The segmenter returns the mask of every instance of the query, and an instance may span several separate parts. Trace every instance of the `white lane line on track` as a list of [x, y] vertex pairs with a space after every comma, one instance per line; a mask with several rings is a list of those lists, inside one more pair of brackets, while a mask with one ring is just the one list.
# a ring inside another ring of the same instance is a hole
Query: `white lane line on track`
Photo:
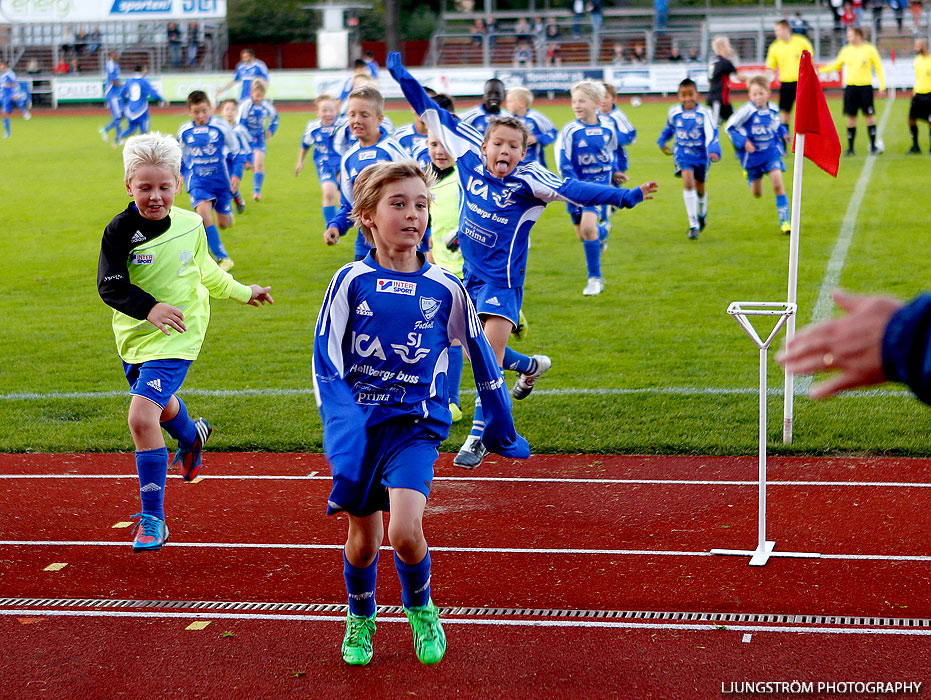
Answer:
[[[567, 555], [681, 557], [713, 557], [709, 549], [703, 551], [561, 548], [480, 547], [430, 546], [431, 551], [451, 553], [496, 554]], [[298, 550], [340, 550], [345, 547], [344, 543], [330, 544], [250, 543], [223, 543], [167, 542], [164, 547], [171, 548], [233, 549]], [[2, 540], [0, 547], [129, 547], [126, 541], [58, 541]], [[843, 554], [831, 554], [821, 553], [820, 559], [860, 561], [931, 562], [931, 556], [921, 555]], [[381, 546], [382, 551], [393, 551], [390, 546]]]
[[[673, 485], [696, 486], [758, 486], [759, 481], [739, 480], [687, 480], [665, 479], [609, 479], [587, 478], [533, 477], [492, 477], [458, 476], [456, 477], [435, 477], [433, 481], [503, 483], [544, 483], [589, 485], [593, 484], [616, 485]], [[777, 481], [767, 481], [768, 486], [815, 487], [863, 487], [886, 488], [931, 488], [931, 483], [905, 482], [794, 481]], [[136, 474], [107, 475], [103, 474], [0, 474], [0, 480], [37, 479], [139, 479]], [[287, 480], [330, 481], [332, 477], [324, 475], [217, 475], [211, 474], [204, 480]], [[181, 479], [180, 475], [169, 475], [169, 479]]]
[[[535, 396], [614, 396], [635, 395], [658, 396], [697, 396], [758, 395], [760, 389], [752, 387], [741, 388], [687, 387], [598, 388], [568, 388], [534, 389]], [[0, 393], [0, 401], [27, 401], [126, 398], [129, 394], [125, 391], [90, 391], [86, 392], [16, 392]], [[228, 398], [243, 397], [299, 396], [313, 395], [312, 389], [238, 389], [218, 390], [185, 388], [184, 395]], [[906, 390], [862, 389], [844, 392], [838, 398], [890, 397], [901, 398], [913, 398], [913, 394]], [[782, 396], [784, 392], [778, 388], [770, 388], [767, 394], [771, 396]], [[462, 395], [474, 395], [474, 390], [463, 390]], [[796, 390], [797, 396], [806, 393]]]
[[[637, 629], [651, 630], [702, 631], [750, 633], [756, 632], [855, 635], [908, 636], [926, 637], [931, 635], [931, 629], [906, 629], [866, 627], [844, 627], [756, 625], [711, 623], [707, 624], [685, 623], [626, 622], [597, 620], [567, 619], [541, 619], [537, 620], [507, 619], [459, 618], [444, 616], [443, 625], [464, 625], [510, 627]], [[330, 622], [345, 624], [346, 616], [260, 613], [171, 612], [165, 611], [152, 612], [132, 611], [10, 609], [0, 611], [0, 616], [51, 617], [151, 618], [184, 619], [212, 619], [258, 621]], [[409, 623], [405, 617], [379, 617], [379, 623]]]

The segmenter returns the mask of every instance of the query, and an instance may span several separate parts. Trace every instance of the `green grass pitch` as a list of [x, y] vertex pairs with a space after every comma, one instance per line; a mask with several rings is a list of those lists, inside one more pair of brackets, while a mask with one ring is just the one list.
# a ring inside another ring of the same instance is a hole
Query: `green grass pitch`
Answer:
[[[661, 187], [655, 200], [618, 213], [603, 262], [606, 290], [600, 297], [584, 298], [585, 260], [563, 205], [552, 204], [533, 230], [524, 306], [531, 327], [529, 338], [515, 347], [524, 352], [549, 354], [555, 363], [532, 396], [514, 405], [515, 421], [536, 452], [754, 454], [757, 448], [758, 352], [725, 309], [734, 300], [777, 301], [786, 299], [789, 237], [779, 234], [771, 188], [755, 201], [726, 138], [723, 161], [710, 169], [708, 227], [698, 241], [689, 241], [680, 184], [673, 176], [672, 161], [655, 147], [668, 104], [648, 103], [640, 107], [624, 106], [640, 135], [630, 152], [632, 184], [656, 179]], [[0, 258], [0, 354], [0, 451], [103, 451], [133, 449], [125, 420], [128, 398], [112, 336], [109, 311], [97, 296], [95, 283], [100, 237], [105, 224], [127, 204], [120, 153], [101, 142], [96, 129], [107, 121], [102, 111], [82, 116], [37, 116], [27, 123], [14, 116], [13, 137], [0, 143], [3, 254]], [[207, 416], [216, 428], [212, 450], [321, 450], [321, 427], [311, 388], [312, 330], [326, 284], [335, 270], [352, 257], [351, 236], [332, 249], [325, 246], [318, 188], [312, 165], [297, 179], [293, 172], [302, 132], [310, 113], [285, 111], [278, 134], [270, 142], [263, 202], [252, 204], [224, 236], [240, 282], [271, 284], [276, 305], [257, 309], [215, 300], [208, 339], [182, 390], [193, 414]], [[839, 278], [848, 290], [911, 297], [927, 286], [927, 197], [931, 156], [906, 156], [908, 98], [876, 102], [887, 152], [875, 160]], [[931, 455], [930, 410], [894, 386], [817, 403], [797, 397], [794, 445], [782, 446], [782, 393], [769, 397], [769, 449], [802, 453], [873, 453]], [[798, 291], [800, 327], [809, 322], [866, 157], [843, 159], [837, 180], [806, 165]], [[152, 128], [174, 134], [186, 115], [181, 109], [153, 116]], [[454, 451], [467, 433], [473, 393], [463, 395], [467, 419], [456, 426], [443, 450]], [[539, 105], [560, 126], [571, 118], [568, 107]], [[781, 368], [771, 362], [769, 387], [782, 390]], [[866, 153], [866, 131], [861, 119], [857, 150]], [[409, 112], [389, 111], [396, 124], [409, 122]], [[785, 181], [791, 183], [791, 154]], [[187, 194], [176, 202], [189, 208]]]

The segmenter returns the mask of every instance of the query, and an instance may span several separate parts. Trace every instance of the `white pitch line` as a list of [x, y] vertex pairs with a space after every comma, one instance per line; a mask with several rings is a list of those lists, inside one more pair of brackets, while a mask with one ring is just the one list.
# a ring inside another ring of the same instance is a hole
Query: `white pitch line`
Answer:
[[[431, 546], [430, 550], [436, 552], [476, 554], [524, 554], [541, 555], [640, 556], [665, 557], [714, 557], [710, 550], [692, 551], [664, 550], [646, 550], [559, 548], [479, 547]], [[344, 543], [331, 544], [249, 543], [222, 543], [168, 542], [164, 546], [170, 548], [292, 550], [341, 550], [345, 547]], [[6, 540], [0, 542], [0, 546], [45, 547], [129, 547], [126, 541], [50, 541]], [[931, 562], [931, 556], [917, 555], [845, 554], [829, 554], [822, 553], [819, 558], [850, 561], [876, 561]], [[392, 551], [391, 546], [382, 546], [379, 550]]]
[[[563, 484], [596, 485], [649, 485], [726, 486], [757, 487], [760, 483], [756, 480], [687, 480], [665, 479], [627, 479], [536, 477], [514, 477], [440, 476], [433, 481], [452, 482]], [[769, 480], [766, 485], [773, 486], [806, 487], [860, 487], [883, 488], [931, 488], [931, 483], [903, 482], [800, 481], [789, 481]], [[0, 474], [0, 480], [37, 479], [133, 479], [138, 479], [137, 474]], [[263, 480], [283, 480], [330, 481], [332, 477], [325, 475], [218, 475], [211, 474], [204, 480], [236, 480], [240, 481]], [[170, 474], [169, 479], [180, 480], [182, 476]]]
[[[931, 630], [902, 628], [792, 626], [709, 623], [705, 624], [683, 623], [623, 622], [618, 621], [571, 619], [540, 619], [536, 620], [512, 619], [461, 618], [444, 616], [443, 625], [463, 625], [508, 627], [569, 628], [696, 631], [720, 633], [726, 631], [741, 633], [767, 632], [771, 633], [904, 636], [926, 637], [931, 635]], [[345, 616], [293, 614], [147, 611], [57, 610], [12, 609], [0, 611], [0, 616], [47, 617], [83, 617], [191, 619], [262, 621], [331, 622], [345, 624]], [[409, 623], [405, 617], [379, 617], [379, 623]]]

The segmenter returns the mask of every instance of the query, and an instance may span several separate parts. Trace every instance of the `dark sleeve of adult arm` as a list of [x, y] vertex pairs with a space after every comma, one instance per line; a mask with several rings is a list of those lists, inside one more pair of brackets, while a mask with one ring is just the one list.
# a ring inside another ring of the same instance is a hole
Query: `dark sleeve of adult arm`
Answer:
[[931, 294], [925, 294], [918, 297], [893, 315], [886, 327], [882, 342], [882, 365], [885, 376], [891, 381], [897, 381], [906, 384], [922, 402], [931, 404]]

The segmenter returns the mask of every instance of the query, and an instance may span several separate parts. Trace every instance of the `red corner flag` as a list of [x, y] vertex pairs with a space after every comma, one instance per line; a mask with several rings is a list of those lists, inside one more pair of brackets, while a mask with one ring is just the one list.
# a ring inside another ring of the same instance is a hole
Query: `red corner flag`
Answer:
[[835, 125], [825, 99], [821, 85], [811, 61], [811, 55], [807, 50], [802, 52], [798, 77], [795, 122], [795, 134], [805, 134], [804, 145], [804, 155], [822, 169], [836, 178], [838, 171], [841, 147]]

